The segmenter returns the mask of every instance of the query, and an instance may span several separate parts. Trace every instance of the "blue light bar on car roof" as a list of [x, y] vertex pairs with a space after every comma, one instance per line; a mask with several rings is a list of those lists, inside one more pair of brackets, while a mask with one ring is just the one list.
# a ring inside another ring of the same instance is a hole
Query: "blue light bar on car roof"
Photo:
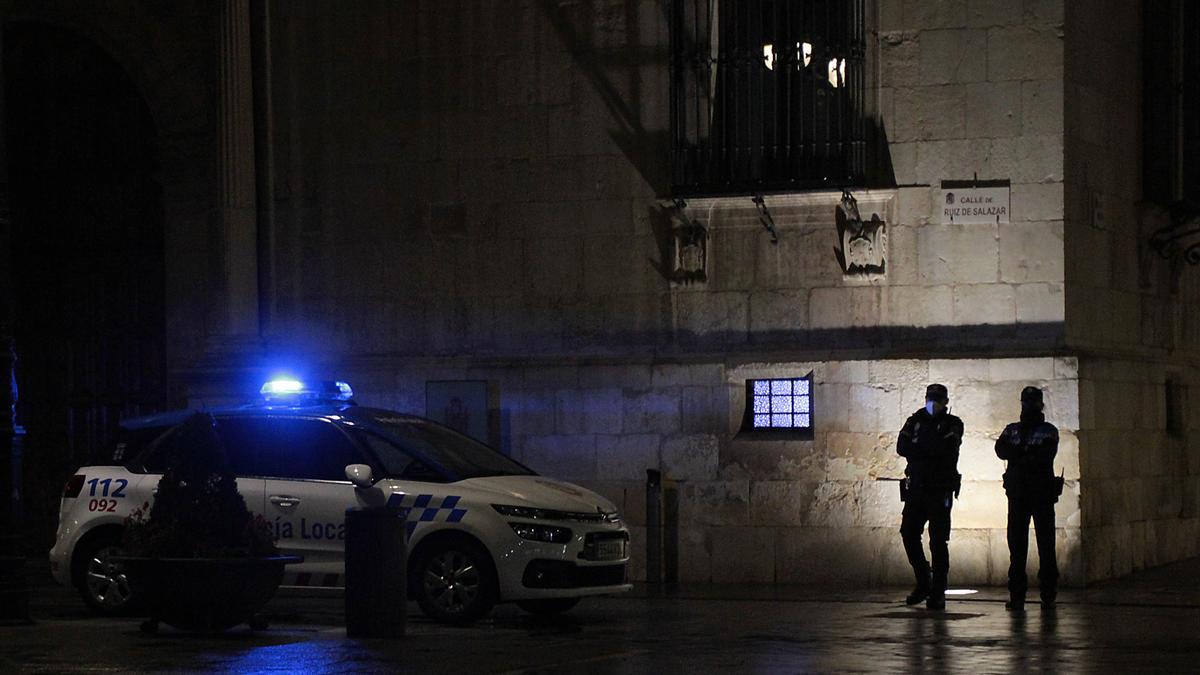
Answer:
[[309, 384], [295, 379], [281, 378], [265, 382], [260, 390], [261, 397], [270, 402], [277, 402], [307, 400], [342, 401], [350, 401], [353, 397], [353, 391], [348, 383], [341, 381], [322, 381]]

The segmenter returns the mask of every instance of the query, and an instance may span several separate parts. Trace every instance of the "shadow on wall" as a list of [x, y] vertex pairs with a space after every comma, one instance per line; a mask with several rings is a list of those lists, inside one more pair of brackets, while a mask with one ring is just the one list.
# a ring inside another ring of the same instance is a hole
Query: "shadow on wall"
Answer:
[[[665, 101], [670, 94], [666, 89], [644, 88], [643, 72], [667, 72], [670, 55], [665, 44], [638, 45], [639, 37], [642, 33], [637, 3], [625, 3], [623, 9], [626, 35], [631, 36], [620, 49], [598, 48], [592, 32], [599, 23], [595, 4], [588, 2], [567, 6], [555, 0], [542, 0], [537, 4], [565, 45], [573, 61], [591, 84], [617, 126], [607, 132], [646, 182], [659, 195], [668, 194], [670, 141], [668, 129], [647, 129], [643, 115], [646, 110], [667, 110], [667, 105], [646, 105], [645, 97], [661, 97]], [[623, 94], [610, 73], [624, 71], [628, 76], [627, 94]], [[664, 0], [656, 3], [665, 25], [668, 8]], [[568, 8], [575, 8], [577, 16], [568, 16]]]

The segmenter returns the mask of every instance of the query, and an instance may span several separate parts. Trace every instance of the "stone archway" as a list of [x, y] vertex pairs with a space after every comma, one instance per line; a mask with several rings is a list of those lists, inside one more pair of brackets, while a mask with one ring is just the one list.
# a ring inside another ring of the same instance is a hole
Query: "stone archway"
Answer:
[[17, 348], [18, 415], [26, 426], [25, 473], [25, 512], [33, 544], [52, 534], [58, 495], [51, 492], [74, 468], [88, 460], [120, 419], [158, 409], [166, 403], [166, 373], [164, 351], [164, 237], [157, 132], [145, 99], [123, 68], [99, 46], [69, 30], [42, 23], [21, 21], [5, 24], [3, 38], [5, 118], [12, 223], [9, 264], [14, 292], [14, 338]]

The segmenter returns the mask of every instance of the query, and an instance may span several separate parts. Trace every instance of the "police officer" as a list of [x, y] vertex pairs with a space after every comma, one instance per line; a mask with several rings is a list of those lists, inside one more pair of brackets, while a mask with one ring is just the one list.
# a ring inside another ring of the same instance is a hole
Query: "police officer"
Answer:
[[[962, 420], [949, 413], [947, 388], [940, 384], [930, 384], [926, 390], [926, 405], [908, 418], [899, 436], [896, 452], [908, 460], [902, 490], [903, 507], [901, 533], [906, 553], [916, 578], [916, 587], [906, 599], [906, 605], [916, 605], [925, 600], [928, 609], [944, 609], [949, 564], [948, 543], [950, 534], [952, 501], [960, 483], [957, 464], [963, 431]], [[921, 538], [928, 521], [932, 567], [926, 559]]]
[[1058, 429], [1044, 419], [1042, 390], [1029, 385], [1021, 391], [1021, 410], [1020, 421], [1007, 426], [996, 443], [995, 450], [1000, 459], [1008, 461], [1003, 482], [1008, 499], [1007, 537], [1010, 554], [1009, 581], [1010, 600], [1005, 606], [1012, 611], [1023, 611], [1027, 582], [1026, 568], [1029, 520], [1033, 520], [1040, 564], [1038, 574], [1042, 607], [1054, 608], [1058, 576], [1055, 547], [1055, 522], [1054, 505], [1061, 491], [1061, 480], [1054, 475], [1053, 462], [1058, 446]]

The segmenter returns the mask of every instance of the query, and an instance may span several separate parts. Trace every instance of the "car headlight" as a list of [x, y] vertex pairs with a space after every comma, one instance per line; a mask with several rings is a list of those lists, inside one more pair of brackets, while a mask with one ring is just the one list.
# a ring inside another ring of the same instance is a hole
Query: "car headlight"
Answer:
[[552, 515], [547, 510], [538, 508], [508, 505], [492, 504], [492, 508], [502, 515], [510, 517], [514, 517], [534, 519], [550, 519]]
[[517, 523], [508, 523], [514, 532], [523, 539], [553, 543], [569, 543], [572, 538], [572, 531], [567, 528], [537, 524]]

